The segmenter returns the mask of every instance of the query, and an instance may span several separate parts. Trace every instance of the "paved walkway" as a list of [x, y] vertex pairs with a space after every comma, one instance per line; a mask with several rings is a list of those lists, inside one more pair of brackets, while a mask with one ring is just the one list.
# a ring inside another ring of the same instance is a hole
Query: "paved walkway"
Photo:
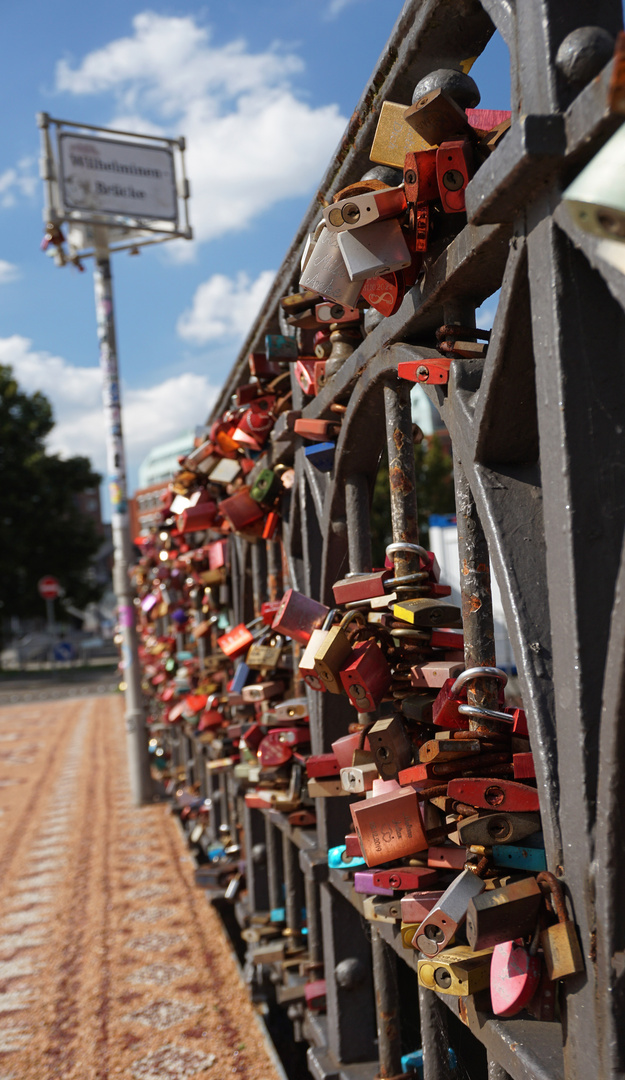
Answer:
[[193, 868], [175, 822], [164, 805], [135, 810], [129, 803], [121, 698], [105, 696], [0, 708], [0, 1080], [179, 1080], [238, 1078], [242, 1080], [277, 1080], [278, 1075], [262, 1039], [216, 914], [193, 882]]

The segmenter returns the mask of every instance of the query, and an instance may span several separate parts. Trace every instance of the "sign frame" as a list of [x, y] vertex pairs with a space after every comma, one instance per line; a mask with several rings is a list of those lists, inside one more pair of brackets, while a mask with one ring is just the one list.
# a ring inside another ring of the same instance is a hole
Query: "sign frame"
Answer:
[[[105, 228], [110, 252], [125, 250], [134, 251], [143, 246], [178, 238], [193, 239], [193, 232], [189, 219], [189, 204], [190, 190], [185, 161], [186, 139], [182, 136], [175, 138], [151, 135], [54, 118], [46, 113], [39, 113], [37, 118], [42, 144], [41, 171], [45, 192], [44, 221], [48, 230], [59, 230], [66, 225], [68, 254], [56, 245], [55, 258], [58, 263], [77, 262], [96, 254], [96, 239]], [[114, 209], [96, 210], [66, 204], [62, 168], [61, 141], [66, 135], [104, 142], [129, 145], [138, 150], [150, 148], [164, 150], [171, 155], [174, 212], [170, 218], [144, 213], [130, 213]]]

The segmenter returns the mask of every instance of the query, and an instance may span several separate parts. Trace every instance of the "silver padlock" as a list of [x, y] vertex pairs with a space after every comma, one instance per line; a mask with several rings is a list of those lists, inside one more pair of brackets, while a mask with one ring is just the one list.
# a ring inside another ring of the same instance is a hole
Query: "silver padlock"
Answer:
[[465, 869], [455, 879], [442, 896], [437, 904], [422, 922], [412, 944], [427, 956], [435, 956], [447, 946], [458, 928], [465, 920], [469, 901], [482, 893], [485, 889], [485, 882], [470, 869]]
[[360, 294], [360, 285], [350, 279], [338, 242], [338, 235], [328, 231], [324, 223], [317, 240], [308, 256], [305, 268], [300, 277], [300, 287], [310, 289], [322, 296], [353, 308]]
[[395, 218], [388, 220], [378, 221], [354, 230], [337, 234], [337, 240], [347, 271], [352, 282], [358, 282], [410, 266], [411, 258], [401, 227]]

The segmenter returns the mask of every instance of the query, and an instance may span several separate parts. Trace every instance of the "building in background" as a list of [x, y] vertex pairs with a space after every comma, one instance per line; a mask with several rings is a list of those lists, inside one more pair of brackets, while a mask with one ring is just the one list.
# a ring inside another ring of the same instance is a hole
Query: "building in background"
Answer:
[[149, 534], [151, 527], [159, 523], [163, 504], [162, 496], [167, 492], [170, 481], [179, 470], [179, 458], [189, 453], [194, 448], [195, 431], [187, 430], [175, 439], [158, 445], [151, 450], [139, 467], [138, 473], [139, 487], [129, 501], [129, 507], [131, 538]]

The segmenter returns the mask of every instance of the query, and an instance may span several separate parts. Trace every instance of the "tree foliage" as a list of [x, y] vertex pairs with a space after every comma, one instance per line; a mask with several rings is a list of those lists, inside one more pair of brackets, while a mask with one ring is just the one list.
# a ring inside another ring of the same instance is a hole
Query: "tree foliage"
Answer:
[[101, 542], [95, 523], [77, 507], [75, 495], [98, 486], [101, 477], [93, 471], [88, 457], [77, 456], [66, 459], [46, 452], [45, 439], [54, 426], [51, 404], [41, 392], [28, 394], [20, 389], [10, 367], [0, 365], [0, 615], [4, 618], [14, 615], [24, 617], [43, 614], [43, 603], [37, 591], [37, 582], [44, 575], [51, 574], [59, 579], [68, 600], [79, 607], [99, 596], [99, 590], [89, 581], [89, 565]]
[[[415, 468], [419, 525], [421, 543], [426, 545], [428, 541], [428, 523], [430, 515], [455, 513], [455, 504], [452, 459], [438, 434], [434, 434], [415, 446]], [[392, 540], [389, 488], [388, 463], [385, 455], [379, 467], [374, 488], [371, 515], [373, 561], [375, 566], [383, 566], [385, 548]]]

